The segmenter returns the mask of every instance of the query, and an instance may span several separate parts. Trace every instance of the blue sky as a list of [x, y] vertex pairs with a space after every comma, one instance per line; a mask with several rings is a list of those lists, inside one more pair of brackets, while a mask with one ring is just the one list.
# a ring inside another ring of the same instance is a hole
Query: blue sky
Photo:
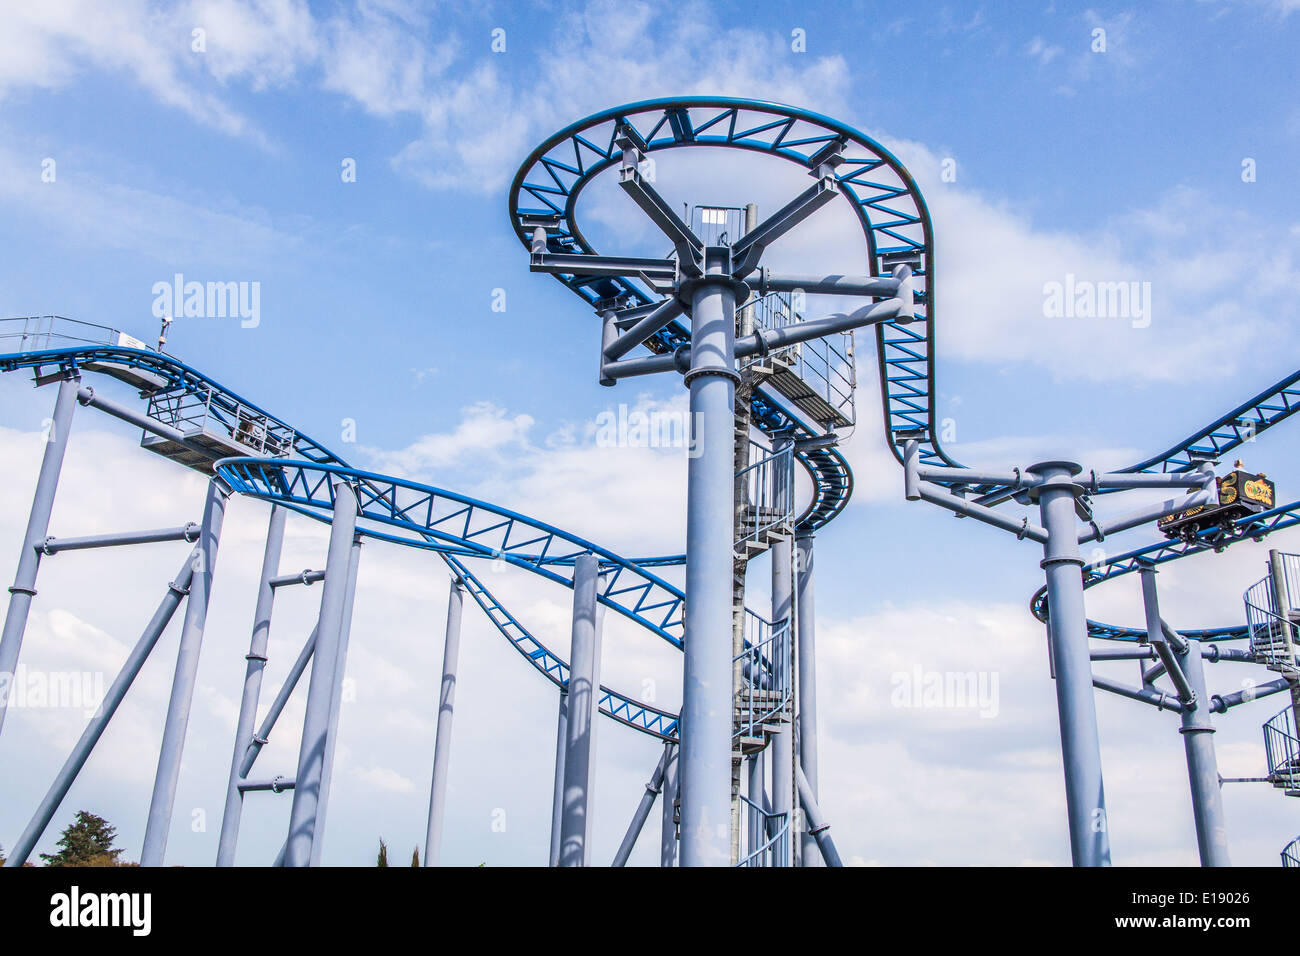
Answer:
[[[593, 447], [589, 424], [614, 402], [680, 403], [680, 384], [660, 377], [602, 390], [594, 381], [595, 321], [556, 281], [532, 274], [507, 219], [506, 187], [518, 164], [549, 134], [587, 113], [651, 96], [712, 93], [779, 100], [837, 117], [882, 140], [910, 167], [931, 206], [937, 234], [939, 410], [958, 430], [952, 450], [963, 462], [1008, 465], [1061, 456], [1118, 466], [1162, 449], [1294, 369], [1300, 214], [1300, 105], [1295, 96], [1300, 9], [1293, 0], [1108, 4], [738, 4], [323, 4], [200, 0], [177, 4], [49, 3], [11, 12], [0, 52], [0, 315], [63, 314], [153, 339], [152, 286], [180, 271], [189, 279], [260, 282], [261, 323], [183, 318], [170, 331], [169, 350], [360, 464], [393, 469], [518, 508], [632, 554], [680, 549], [683, 460]], [[1023, 610], [1040, 577], [1033, 548], [901, 500], [901, 476], [883, 449], [870, 336], [859, 335], [860, 423], [846, 446], [859, 486], [854, 504], [821, 536], [817, 607], [826, 638], [824, 803], [859, 862], [1065, 862], [1058, 759], [1040, 626]], [[1116, 862], [1192, 862], [1189, 821], [1141, 825], [1144, 798], [1187, 802], [1178, 739], [1136, 703], [1102, 701], [1108, 787], [1114, 792]], [[537, 784], [527, 819], [545, 795], [550, 691], [479, 622], [465, 652], [513, 705], [468, 704], [461, 754], [498, 753]], [[114, 476], [112, 507], [144, 524], [191, 517], [199, 492], [131, 446], [130, 432], [83, 414], [85, 466]], [[329, 852], [336, 863], [364, 860], [373, 841], [364, 801], [370, 784], [417, 833], [426, 753], [356, 741], [355, 807], [341, 796]], [[243, 642], [253, 593], [241, 565], [205, 657], [211, 695], [187, 764], [197, 802], [224, 770], [232, 674], [214, 661]], [[367, 609], [371, 687], [421, 666], [436, 674], [438, 650], [396, 633], [417, 623], [438, 634], [444, 587], [440, 576]], [[994, 669], [1003, 674], [1004, 718], [906, 713], [887, 707], [889, 675], [919, 664], [936, 670]], [[1240, 590], [1260, 575], [1258, 547], [1170, 571], [1171, 616], [1184, 627], [1237, 622]], [[508, 844], [468, 823], [509, 773], [466, 756], [449, 850], [461, 861], [537, 862], [545, 825], [514, 828]], [[1152, 324], [1044, 317], [1041, 287], [1066, 275], [1152, 283]], [[0, 381], [0, 424], [14, 461], [3, 540], [16, 540], [30, 485], [31, 442], [51, 399], [12, 376]], [[602, 840], [614, 846], [655, 748], [614, 726], [602, 731]], [[1239, 860], [1268, 863], [1298, 827], [1286, 800], [1232, 790], [1229, 826]], [[128, 607], [104, 613], [96, 590], [52, 587], [30, 645], [95, 626], [124, 641], [136, 625]], [[786, 198], [757, 166], [738, 176], [690, 165], [662, 188], [675, 200], [778, 203]], [[13, 721], [0, 749], [35, 761], [30, 792], [0, 798], [0, 843], [10, 844], [60, 756], [20, 745]], [[1229, 716], [1234, 775], [1259, 773], [1259, 724], [1277, 709], [1263, 702]], [[564, 594], [503, 582], [563, 648]], [[787, 253], [830, 268], [852, 268], [860, 248], [801, 231]], [[596, 185], [592, 209], [610, 249], [649, 240]], [[54, 522], [105, 521], [95, 483], [65, 486]], [[671, 681], [673, 658], [640, 645], [614, 667]], [[1090, 597], [1093, 616], [1133, 621], [1135, 584]], [[1245, 456], [1288, 488], [1282, 430]], [[121, 782], [120, 829], [134, 840], [141, 827], [136, 777]], [[376, 547], [376, 588], [411, 575], [408, 557]], [[175, 842], [179, 862], [209, 860], [216, 827]], [[243, 502], [234, 546], [255, 554], [259, 506]], [[91, 764], [83, 793], [98, 799], [116, 778]], [[380, 727], [388, 717], [361, 695], [355, 727]], [[991, 851], [982, 826], [1024, 833]], [[533, 736], [490, 735], [510, 717]], [[310, 557], [319, 529], [302, 529], [303, 561]], [[356, 183], [341, 180], [344, 160], [356, 160]], [[343, 442], [343, 420], [356, 421], [356, 444]], [[956, 181], [941, 179], [943, 160], [956, 160]], [[55, 160], [55, 182], [41, 181], [43, 160]], [[505, 289], [507, 310], [491, 311], [495, 289]], [[505, 52], [492, 52], [493, 30], [505, 30]], [[122, 588], [146, 576], [119, 567]]]

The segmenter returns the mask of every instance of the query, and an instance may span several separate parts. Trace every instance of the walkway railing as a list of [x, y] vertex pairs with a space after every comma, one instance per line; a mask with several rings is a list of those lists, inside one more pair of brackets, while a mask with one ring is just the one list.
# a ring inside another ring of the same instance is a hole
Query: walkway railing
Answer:
[[212, 430], [265, 457], [284, 457], [293, 450], [295, 433], [254, 408], [233, 401], [210, 388], [197, 390], [177, 389], [157, 393], [150, 397], [147, 413], [150, 417], [184, 432]]
[[770, 867], [782, 865], [785, 846], [790, 830], [790, 814], [783, 812], [768, 812], [746, 796], [740, 795], [743, 809], [741, 825], [749, 840], [749, 852], [737, 863], [736, 867]]
[[[789, 372], [801, 379], [809, 394], [799, 394], [779, 378], [772, 383], [820, 423], [831, 421], [840, 428], [855, 423], [856, 368], [853, 333], [834, 334], [781, 348], [764, 355], [756, 355], [745, 361], [742, 367], [747, 368], [760, 363], [785, 362]], [[776, 330], [802, 323], [805, 317], [796, 307], [792, 294], [783, 292], [768, 292], [742, 307], [742, 319], [756, 331]]]
[[113, 328], [58, 316], [47, 315], [0, 319], [0, 353], [18, 353], [90, 345], [102, 345], [153, 350], [151, 346], [127, 334]]
[[751, 737], [762, 735], [763, 726], [784, 713], [791, 699], [793, 685], [789, 619], [773, 624], [746, 608], [744, 650], [733, 660], [740, 663], [744, 681], [735, 704], [736, 714], [734, 736]]
[[736, 474], [740, 486], [742, 521], [736, 547], [738, 552], [742, 550], [745, 542], [765, 542], [772, 532], [792, 522], [794, 505], [793, 446], [788, 444], [782, 451], [774, 452], [766, 446], [750, 439], [750, 464]]
[[1300, 738], [1297, 737], [1292, 717], [1292, 709], [1288, 707], [1269, 720], [1263, 727], [1269, 775], [1274, 786], [1292, 790], [1300, 790]]
[[1297, 673], [1295, 629], [1299, 622], [1293, 619], [1294, 612], [1290, 606], [1283, 608], [1278, 607], [1278, 594], [1282, 595], [1284, 604], [1292, 605], [1292, 581], [1300, 585], [1300, 555], [1282, 555], [1281, 569], [1283, 580], [1275, 587], [1272, 573], [1248, 588], [1244, 595], [1244, 599], [1251, 650], [1259, 660], [1276, 670], [1292, 674]]
[[1283, 867], [1293, 868], [1300, 868], [1300, 838], [1299, 836], [1283, 849], [1281, 855]]

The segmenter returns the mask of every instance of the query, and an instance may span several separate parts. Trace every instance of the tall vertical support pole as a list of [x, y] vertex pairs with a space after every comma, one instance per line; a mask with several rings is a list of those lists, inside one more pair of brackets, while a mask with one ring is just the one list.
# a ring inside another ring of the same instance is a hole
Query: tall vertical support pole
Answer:
[[[798, 762], [815, 800], [818, 793], [818, 754], [814, 591], [814, 534], [810, 531], [797, 534], [795, 542], [796, 554], [795, 568], [796, 582], [797, 723]], [[806, 829], [801, 835], [800, 865], [808, 867], [823, 866], [823, 860], [814, 835]]]
[[336, 476], [333, 480], [334, 504], [323, 588], [296, 775], [285, 858], [285, 866], [308, 866], [311, 861], [326, 753], [333, 698], [340, 690], [336, 683], [336, 664], [342, 640], [352, 542], [355, 533], [358, 507], [355, 491], [346, 481]]
[[587, 553], [576, 558], [573, 582], [573, 610], [566, 746], [559, 866], [587, 866], [590, 828], [590, 789], [595, 758], [594, 738], [599, 690], [599, 661], [600, 651], [597, 619], [598, 561], [593, 554]]
[[[788, 825], [786, 835], [780, 842], [774, 865], [793, 866], [793, 852], [796, 831], [794, 753], [794, 686], [790, 678], [793, 667], [794, 607], [794, 592], [792, 543], [790, 539], [778, 539], [770, 549], [772, 561], [771, 610], [774, 628], [785, 625], [785, 640], [774, 644], [770, 652], [779, 679], [778, 687], [791, 695], [788, 709], [780, 715], [781, 729], [773, 739], [773, 761], [772, 798], [774, 813], [785, 814]], [[773, 441], [773, 453], [779, 454], [789, 449], [790, 439], [783, 438]]]
[[730, 857], [732, 697], [732, 632], [734, 399], [736, 380], [734, 350], [736, 285], [730, 276], [729, 250], [724, 247], [706, 247], [704, 277], [682, 284], [691, 301], [691, 366], [684, 379], [690, 394], [691, 421], [700, 454], [689, 460], [683, 705], [681, 717], [681, 865], [686, 866], [727, 866]]
[[323, 838], [332, 786], [332, 777], [337, 746], [347, 656], [350, 638], [362, 541], [361, 535], [354, 532], [349, 558], [347, 584], [338, 649], [335, 656], [335, 674], [326, 744], [313, 837], [310, 866], [320, 866], [323, 849]]
[[424, 861], [426, 867], [439, 866], [445, 808], [458, 662], [461, 624], [465, 587], [459, 576], [453, 576], [450, 582], [446, 623], [442, 676], [436, 732]]
[[660, 867], [672, 867], [676, 865], [678, 845], [677, 828], [677, 818], [679, 798], [679, 745], [671, 744], [668, 750], [668, 757], [664, 771], [661, 825], [660, 858]]
[[209, 482], [199, 539], [193, 554], [194, 566], [164, 729], [140, 862], [142, 866], [162, 866], [172, 817], [182, 757], [210, 598], [219, 542], [229, 490], [218, 478]]
[[1220, 778], [1213, 739], [1215, 731], [1211, 717], [1200, 641], [1188, 641], [1188, 653], [1176, 657], [1199, 703], [1194, 709], [1183, 706], [1180, 732], [1183, 736], [1197, 833], [1198, 846], [1202, 867], [1231, 867], [1229, 854]]
[[[1287, 659], [1297, 660], [1295, 628], [1290, 619], [1291, 603], [1284, 556], [1282, 552], [1275, 549], [1269, 549], [1269, 565], [1274, 603], [1278, 616], [1278, 626], [1285, 642]], [[1292, 707], [1293, 726], [1300, 729], [1300, 680], [1289, 678]]]
[[[747, 757], [747, 795], [753, 806], [747, 807], [747, 847], [747, 856], [751, 856], [766, 842], [766, 828], [764, 824], [764, 817], [759, 813], [765, 802], [764, 781], [764, 757], [761, 751]], [[760, 865], [757, 860], [754, 865]]]
[[1066, 788], [1067, 811], [1073, 864], [1077, 866], [1110, 866], [1110, 853], [1090, 655], [1083, 595], [1082, 562], [1078, 545], [1075, 501], [1082, 488], [1071, 479], [1082, 469], [1075, 463], [1052, 461], [1031, 466], [1029, 470], [1045, 479], [1037, 490], [1041, 519], [1048, 535], [1041, 564], [1046, 578], [1049, 614], [1048, 629], [1056, 677], [1056, 689]]
[[233, 866], [242, 811], [242, 793], [238, 788], [244, 756], [253, 742], [263, 673], [267, 660], [270, 628], [275, 592], [270, 582], [279, 572], [287, 511], [273, 504], [269, 520], [249, 651], [246, 657], [247, 665], [233, 749], [233, 753], [216, 859], [216, 866]]
[[567, 730], [569, 699], [567, 687], [562, 687], [559, 693], [553, 791], [553, 799], [550, 846], [547, 866], [554, 867], [559, 866], [562, 827], [564, 803], [565, 761], [567, 745]]
[[[1215, 729], [1211, 720], [1200, 642], [1187, 641], [1188, 652], [1182, 654], [1171, 648], [1195, 698], [1195, 703], [1182, 706], [1180, 732], [1183, 736], [1198, 846], [1202, 867], [1230, 866], [1220, 780], [1213, 740]], [[1152, 634], [1162, 639], [1155, 567], [1144, 565], [1139, 568], [1148, 635]]]
[[17, 665], [32, 600], [36, 592], [35, 585], [41, 552], [37, 547], [45, 541], [60, 473], [67, 446], [79, 383], [79, 376], [70, 370], [60, 383], [15, 575], [0, 639], [0, 729], [6, 714], [9, 695]]

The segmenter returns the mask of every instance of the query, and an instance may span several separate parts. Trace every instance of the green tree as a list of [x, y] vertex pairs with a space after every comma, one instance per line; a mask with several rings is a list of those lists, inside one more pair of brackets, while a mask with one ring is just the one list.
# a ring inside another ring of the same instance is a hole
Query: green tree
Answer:
[[413, 850], [413, 854], [410, 866], [418, 868], [420, 866], [418, 845]]
[[389, 867], [386, 842], [380, 837], [378, 854], [376, 867]]
[[84, 810], [78, 812], [73, 822], [66, 827], [56, 845], [60, 848], [56, 854], [39, 854], [48, 866], [119, 866], [117, 858], [123, 850], [112, 848], [117, 830], [101, 817]]

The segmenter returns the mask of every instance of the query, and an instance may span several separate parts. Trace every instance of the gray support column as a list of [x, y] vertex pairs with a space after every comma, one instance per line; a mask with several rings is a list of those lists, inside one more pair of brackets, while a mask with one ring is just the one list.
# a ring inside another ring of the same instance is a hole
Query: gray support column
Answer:
[[622, 867], [626, 865], [637, 840], [652, 809], [656, 798], [663, 788], [665, 769], [670, 757], [671, 744], [666, 744], [650, 780], [646, 785], [632, 820], [612, 863], [612, 867]]
[[[1204, 867], [1230, 866], [1220, 780], [1213, 740], [1214, 729], [1211, 717], [1210, 701], [1205, 680], [1200, 641], [1187, 641], [1185, 654], [1170, 648], [1195, 702], [1183, 705], [1180, 716], [1200, 859]], [[1164, 642], [1154, 568], [1148, 565], [1139, 568], [1148, 628]]]
[[334, 478], [333, 483], [335, 500], [312, 666], [291, 811], [285, 862], [285, 866], [306, 866], [310, 864], [332, 706], [332, 698], [339, 690], [336, 684], [336, 665], [343, 634], [343, 615], [347, 597], [351, 548], [357, 519], [357, 501], [354, 490], [345, 480]]
[[678, 745], [673, 744], [669, 746], [669, 754], [664, 773], [660, 847], [660, 867], [672, 867], [676, 865], [678, 844], [676, 819], [679, 789], [679, 774]]
[[599, 567], [596, 557], [589, 553], [578, 556], [575, 563], [573, 585], [573, 611], [568, 698], [567, 738], [564, 768], [564, 788], [561, 823], [559, 866], [586, 866], [589, 852], [590, 785], [595, 756], [593, 741], [599, 689], [599, 641], [596, 612]]
[[362, 540], [359, 534], [354, 533], [349, 557], [347, 590], [344, 602], [339, 644], [335, 659], [335, 675], [331, 701], [330, 718], [315, 822], [310, 866], [319, 866], [323, 850], [323, 839], [332, 784], [332, 776], [338, 736], [344, 678], [351, 629]]
[[9, 693], [16, 670], [32, 599], [36, 593], [35, 585], [41, 552], [36, 547], [47, 538], [50, 517], [70, 431], [72, 416], [75, 408], [79, 379], [73, 372], [60, 383], [53, 414], [13, 583], [9, 589], [10, 597], [0, 639], [0, 728], [2, 728], [7, 708]]
[[199, 540], [193, 554], [194, 566], [164, 729], [140, 862], [142, 866], [161, 866], [164, 859], [181, 765], [182, 756], [199, 662], [228, 490], [219, 480], [214, 478], [209, 483]]
[[1183, 707], [1180, 731], [1183, 735], [1197, 834], [1198, 846], [1202, 867], [1230, 867], [1225, 816], [1213, 737], [1215, 730], [1212, 722], [1200, 642], [1189, 641], [1189, 652], [1178, 656], [1178, 660], [1199, 703], [1195, 708]]
[[142, 634], [36, 812], [5, 861], [6, 866], [21, 866], [28, 858], [111, 720], [134, 680], [172, 618], [189, 586], [193, 570], [193, 557], [191, 553], [181, 568]]
[[1048, 462], [1031, 466], [1029, 470], [1045, 479], [1037, 490], [1042, 523], [1048, 535], [1041, 564], [1046, 576], [1049, 614], [1048, 629], [1056, 675], [1056, 689], [1066, 787], [1067, 810], [1073, 863], [1077, 866], [1110, 866], [1110, 853], [1097, 724], [1083, 594], [1082, 565], [1077, 538], [1075, 499], [1081, 488], [1071, 480], [1081, 469], [1076, 463]]
[[450, 583], [446, 621], [442, 676], [436, 732], [424, 861], [426, 867], [439, 866], [445, 808], [458, 662], [461, 624], [465, 587], [460, 578], [453, 576]]
[[690, 393], [691, 420], [700, 453], [688, 462], [688, 495], [683, 706], [681, 716], [681, 864], [685, 866], [727, 866], [730, 858], [732, 695], [731, 624], [732, 616], [734, 445], [734, 395], [737, 376], [734, 369], [735, 291], [730, 275], [728, 250], [711, 247], [705, 250], [705, 277], [691, 284], [691, 367], [684, 378]]
[[230, 866], [234, 864], [242, 807], [242, 794], [238, 787], [242, 774], [240, 769], [244, 756], [253, 740], [263, 672], [267, 661], [269, 634], [275, 591], [270, 582], [278, 575], [287, 511], [273, 504], [269, 520], [249, 651], [246, 657], [247, 663], [218, 847], [216, 866]]
[[[771, 785], [774, 813], [785, 813], [789, 824], [786, 836], [780, 842], [776, 866], [793, 866], [794, 843], [797, 838], [795, 791], [793, 696], [790, 709], [779, 717], [782, 729], [773, 739], [773, 777]], [[793, 552], [789, 539], [776, 541], [770, 549], [772, 561], [771, 610], [774, 629], [784, 622], [787, 628], [784, 643], [774, 644], [770, 652], [777, 675], [784, 675], [784, 679], [778, 678], [780, 687], [785, 688], [793, 695], [793, 682], [789, 679], [792, 671], [793, 607]], [[789, 443], [788, 439], [773, 442], [774, 453]]]
[[764, 819], [756, 808], [762, 808], [766, 800], [763, 771], [764, 761], [762, 751], [746, 758], [748, 774], [747, 785], [747, 796], [754, 806], [746, 805], [747, 821], [747, 856], [753, 855], [763, 844], [767, 838]]
[[557, 724], [556, 751], [554, 766], [553, 799], [550, 847], [547, 866], [555, 867], [559, 865], [564, 802], [565, 762], [567, 743], [567, 726], [569, 701], [567, 688], [561, 688], [559, 695]]
[[[797, 535], [795, 545], [796, 614], [797, 694], [797, 732], [798, 762], [814, 800], [818, 792], [818, 751], [815, 634], [814, 580], [814, 537], [811, 531]], [[822, 866], [822, 856], [817, 850], [815, 837], [806, 827], [801, 836], [801, 866]]]

